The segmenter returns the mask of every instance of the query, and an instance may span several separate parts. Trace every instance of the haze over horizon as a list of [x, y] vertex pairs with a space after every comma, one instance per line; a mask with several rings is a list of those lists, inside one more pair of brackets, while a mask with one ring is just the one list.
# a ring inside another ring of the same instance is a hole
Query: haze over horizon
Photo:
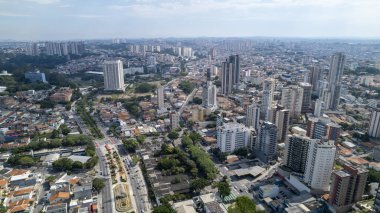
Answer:
[[253, 37], [257, 36], [270, 37], [323, 38], [380, 38], [380, 25], [378, 11], [380, 11], [380, 0], [318, 0], [314, 1], [308, 0], [183, 0], [176, 1], [166, 0], [112, 0], [108, 1], [92, 0], [15, 0], [11, 1], [0, 0], [0, 39], [25, 40], [56, 40], [79, 39], [126, 38], [189, 37]]

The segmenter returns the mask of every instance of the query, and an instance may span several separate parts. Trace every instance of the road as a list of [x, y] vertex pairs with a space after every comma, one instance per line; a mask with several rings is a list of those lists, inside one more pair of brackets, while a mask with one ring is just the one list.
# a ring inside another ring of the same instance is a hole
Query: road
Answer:
[[183, 111], [185, 106], [187, 105], [189, 101], [195, 94], [198, 90], [199, 89], [194, 89], [187, 97], [186, 101], [185, 101], [181, 107], [178, 112], [179, 114], [180, 115], [181, 115]]
[[97, 144], [96, 151], [96, 153], [99, 158], [99, 170], [103, 176], [106, 176], [105, 181], [105, 186], [102, 190], [100, 194], [100, 198], [103, 212], [107, 213], [110, 212], [116, 212], [116, 210], [114, 210], [114, 198], [112, 190], [112, 183], [110, 178], [109, 177], [108, 167], [106, 161], [107, 160], [103, 157], [104, 155], [102, 151], [100, 146]]

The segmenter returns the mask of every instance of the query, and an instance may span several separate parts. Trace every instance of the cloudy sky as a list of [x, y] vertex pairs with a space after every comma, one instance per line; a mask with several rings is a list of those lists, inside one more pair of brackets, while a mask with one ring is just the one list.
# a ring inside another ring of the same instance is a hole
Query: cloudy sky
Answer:
[[109, 38], [142, 38], [165, 37], [198, 37], [202, 36], [223, 37], [258, 36], [291, 37], [309, 37], [380, 38], [380, 0], [0, 0], [0, 39], [43, 40]]

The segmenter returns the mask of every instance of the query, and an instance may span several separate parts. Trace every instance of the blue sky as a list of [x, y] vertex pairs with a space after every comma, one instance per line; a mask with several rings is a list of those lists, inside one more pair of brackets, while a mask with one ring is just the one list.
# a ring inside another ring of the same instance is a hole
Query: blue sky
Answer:
[[83, 39], [104, 38], [143, 38], [166, 37], [194, 37], [205, 36], [218, 37], [263, 36], [288, 37], [327, 37], [380, 38], [380, 0], [0, 0], [0, 39], [35, 40]]

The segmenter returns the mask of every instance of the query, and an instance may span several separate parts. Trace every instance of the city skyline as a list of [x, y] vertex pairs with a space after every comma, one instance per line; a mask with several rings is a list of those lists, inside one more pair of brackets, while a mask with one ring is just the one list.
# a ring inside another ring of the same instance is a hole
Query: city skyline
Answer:
[[0, 0], [0, 14], [1, 40], [9, 39], [18, 40], [55, 40], [78, 39], [127, 38], [207, 37], [250, 37], [254, 36], [273, 37], [328, 38], [380, 38], [380, 24], [376, 22], [377, 12], [380, 8], [380, 2], [373, 0], [358, 1], [354, 0], [347, 1], [339, 0], [326, 1], [274, 0], [265, 1], [259, 0], [242, 0], [234, 1], [226, 0], [222, 1], [212, 0], [201, 1], [197, 0], [179, 1], [136, 0], [132, 1], [114, 0], [105, 2], [99, 1], [47, 0], [17, 0], [12, 2]]

